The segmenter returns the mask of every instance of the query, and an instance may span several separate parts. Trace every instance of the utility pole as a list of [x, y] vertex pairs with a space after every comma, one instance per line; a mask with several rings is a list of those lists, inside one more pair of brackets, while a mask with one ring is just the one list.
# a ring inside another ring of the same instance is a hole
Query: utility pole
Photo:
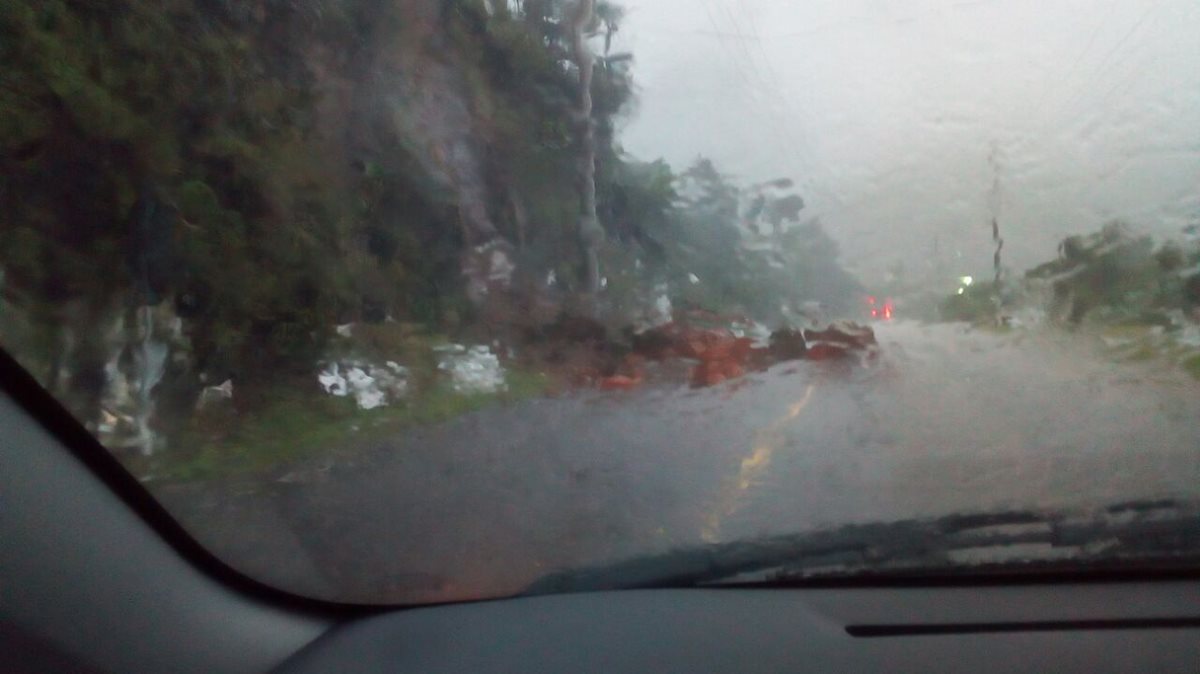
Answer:
[[991, 220], [992, 238], [995, 248], [993, 257], [994, 275], [994, 284], [998, 291], [1002, 273], [1001, 253], [1004, 245], [1004, 239], [1000, 236], [999, 217], [1001, 206], [1001, 170], [998, 145], [993, 140], [989, 154], [988, 161], [992, 171], [992, 183], [989, 198], [989, 208], [991, 212]]

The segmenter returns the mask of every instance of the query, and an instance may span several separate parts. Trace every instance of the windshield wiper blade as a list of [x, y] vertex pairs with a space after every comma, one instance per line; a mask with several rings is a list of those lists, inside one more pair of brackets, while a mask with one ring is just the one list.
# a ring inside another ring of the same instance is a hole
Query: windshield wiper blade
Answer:
[[806, 578], [890, 574], [938, 574], [1054, 563], [1073, 568], [1117, 563], [1195, 565], [1200, 561], [1200, 507], [1171, 500], [1125, 502], [1085, 514], [1025, 510], [950, 515], [938, 518], [852, 525], [806, 533], [685, 548], [594, 567], [565, 570], [544, 576], [528, 587], [525, 594], [537, 594], [634, 588], [689, 587], [744, 581], [749, 574], [765, 582], [794, 581]]

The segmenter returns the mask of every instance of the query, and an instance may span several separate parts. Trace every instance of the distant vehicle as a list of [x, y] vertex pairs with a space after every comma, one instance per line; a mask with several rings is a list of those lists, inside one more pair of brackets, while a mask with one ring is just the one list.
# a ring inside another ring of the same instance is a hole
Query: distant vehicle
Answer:
[[875, 296], [867, 296], [866, 301], [870, 317], [879, 320], [892, 320], [895, 312], [894, 301], [890, 298], [878, 298]]

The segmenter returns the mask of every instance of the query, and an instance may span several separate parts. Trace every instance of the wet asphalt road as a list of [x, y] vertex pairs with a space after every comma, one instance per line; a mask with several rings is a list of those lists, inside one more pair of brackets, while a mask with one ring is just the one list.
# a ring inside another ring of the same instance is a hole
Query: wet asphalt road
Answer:
[[515, 593], [546, 572], [682, 547], [861, 522], [1005, 508], [1092, 508], [1131, 498], [1200, 497], [1200, 385], [1157, 364], [1112, 364], [1087, 338], [1037, 331], [996, 335], [952, 325], [877, 324], [881, 355], [870, 363], [802, 362], [783, 364], [739, 382], [700, 391], [661, 384], [631, 393], [588, 392], [488, 409], [437, 427], [409, 431], [336, 464], [316, 462], [278, 482], [164, 490], [159, 494], [203, 542], [250, 574], [305, 594], [359, 601], [419, 602]]

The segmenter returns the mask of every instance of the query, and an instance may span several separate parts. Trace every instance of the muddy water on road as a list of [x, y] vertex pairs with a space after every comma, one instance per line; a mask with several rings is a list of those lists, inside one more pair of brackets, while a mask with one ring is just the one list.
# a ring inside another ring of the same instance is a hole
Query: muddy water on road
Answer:
[[994, 335], [946, 325], [928, 326], [901, 323], [883, 326], [879, 334], [885, 355], [877, 368], [847, 379], [821, 378], [805, 413], [783, 431], [772, 467], [745, 497], [745, 505], [726, 519], [723, 538], [786, 532], [794, 525], [805, 527], [995, 508], [1088, 508], [1127, 499], [1196, 495], [1200, 490], [1200, 398], [1195, 382], [1151, 365], [1115, 365], [1099, 357], [1089, 343], [1065, 335], [1028, 333]]
[[442, 426], [414, 431], [379, 444], [349, 463], [302, 471], [298, 481], [233, 494], [177, 495], [172, 505], [203, 539], [251, 574], [301, 592], [345, 600], [403, 602], [451, 600], [513, 593], [547, 572], [703, 543], [802, 531], [839, 524], [1011, 507], [1087, 508], [1127, 499], [1200, 496], [1200, 396], [1195, 382], [1149, 365], [1115, 365], [1099, 357], [1084, 338], [1027, 332], [995, 335], [950, 325], [894, 323], [877, 326], [882, 354], [869, 364], [790, 362], [730, 385], [709, 389], [655, 388], [629, 393], [585, 393], [481, 411]]

